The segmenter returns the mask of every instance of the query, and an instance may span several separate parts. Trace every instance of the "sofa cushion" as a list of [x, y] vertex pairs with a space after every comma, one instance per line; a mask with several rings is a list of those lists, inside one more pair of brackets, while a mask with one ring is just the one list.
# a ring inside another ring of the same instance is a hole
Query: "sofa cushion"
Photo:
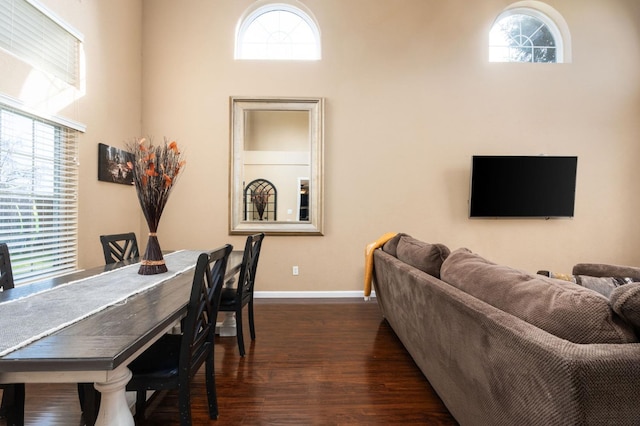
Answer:
[[522, 319], [556, 336], [575, 343], [623, 343], [638, 342], [633, 328], [612, 311], [607, 298], [593, 291], [570, 282], [563, 282], [493, 263], [466, 249], [458, 249], [450, 254], [443, 264], [441, 270], [442, 280], [495, 307]]
[[629, 277], [612, 277], [581, 275], [575, 275], [551, 272], [549, 271], [538, 271], [538, 274], [552, 278], [575, 283], [584, 287], [595, 291], [609, 298], [613, 290], [617, 287], [637, 281], [636, 279]]
[[431, 244], [418, 240], [407, 235], [403, 235], [399, 239], [397, 246], [397, 258], [402, 261], [412, 266], [437, 278], [440, 278], [440, 270], [443, 262], [451, 251], [443, 244]]
[[640, 283], [636, 282], [624, 286], [615, 288], [611, 293], [610, 300], [610, 304], [613, 310], [637, 330], [640, 330]]

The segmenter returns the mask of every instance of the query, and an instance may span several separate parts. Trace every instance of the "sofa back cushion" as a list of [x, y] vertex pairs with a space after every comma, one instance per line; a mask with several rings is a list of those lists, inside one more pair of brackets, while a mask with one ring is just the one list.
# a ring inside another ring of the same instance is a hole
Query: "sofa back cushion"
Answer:
[[443, 264], [441, 270], [442, 280], [495, 307], [522, 319], [535, 326], [563, 339], [576, 343], [629, 343], [638, 341], [633, 328], [612, 311], [609, 305], [609, 300], [602, 295], [573, 283], [547, 278], [493, 263], [466, 249], [458, 249], [450, 254]]
[[398, 239], [396, 251], [396, 257], [400, 260], [437, 278], [440, 278], [440, 270], [444, 261], [450, 253], [449, 248], [443, 244], [432, 244], [421, 241], [405, 234]]

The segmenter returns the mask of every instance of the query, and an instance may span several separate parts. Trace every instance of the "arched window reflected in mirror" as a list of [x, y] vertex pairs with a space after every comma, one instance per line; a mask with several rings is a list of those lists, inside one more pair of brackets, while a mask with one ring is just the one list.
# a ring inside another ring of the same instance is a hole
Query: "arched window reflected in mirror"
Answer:
[[244, 190], [244, 220], [277, 221], [277, 191], [274, 185], [266, 179], [255, 179], [248, 184]]

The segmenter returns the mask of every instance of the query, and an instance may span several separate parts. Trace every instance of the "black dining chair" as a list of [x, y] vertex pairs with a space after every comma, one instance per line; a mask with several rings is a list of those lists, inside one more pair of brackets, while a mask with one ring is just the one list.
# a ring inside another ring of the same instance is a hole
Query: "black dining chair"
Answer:
[[236, 332], [240, 356], [245, 356], [245, 351], [243, 333], [243, 326], [242, 311], [244, 306], [248, 306], [248, 315], [251, 339], [255, 341], [254, 308], [253, 310], [254, 292], [254, 286], [261, 246], [265, 235], [264, 233], [258, 233], [247, 237], [244, 250], [243, 258], [238, 278], [238, 282], [236, 288], [229, 288], [225, 287], [222, 292], [220, 307], [220, 312], [235, 312], [236, 322]]
[[[0, 418], [5, 418], [8, 425], [24, 425], [25, 384], [0, 384], [0, 388], [3, 392], [2, 396], [2, 400], [0, 404]], [[8, 247], [6, 243], [0, 243], [0, 290], [4, 291], [10, 289], [14, 288], [14, 283], [12, 269]]]
[[106, 265], [140, 256], [135, 233], [131, 232], [129, 233], [105, 235], [100, 236], [100, 240], [102, 245]]
[[151, 390], [178, 389], [179, 397], [180, 425], [191, 425], [190, 382], [204, 362], [209, 414], [210, 419], [217, 419], [218, 413], [214, 366], [214, 351], [215, 323], [229, 255], [233, 247], [228, 244], [209, 253], [202, 253], [199, 257], [196, 265], [186, 317], [180, 334], [165, 334], [130, 364], [129, 368], [134, 375], [125, 388], [129, 391], [136, 391], [136, 418], [143, 421], [146, 399], [146, 391]]

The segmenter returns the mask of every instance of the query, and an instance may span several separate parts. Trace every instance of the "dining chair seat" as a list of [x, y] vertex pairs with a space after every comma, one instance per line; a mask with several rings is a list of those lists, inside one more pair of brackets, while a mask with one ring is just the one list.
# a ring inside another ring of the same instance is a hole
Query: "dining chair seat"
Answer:
[[182, 335], [166, 334], [160, 338], [152, 351], [146, 351], [130, 365], [130, 369], [136, 373], [129, 383], [131, 387], [138, 387], [143, 383], [147, 384], [153, 382], [158, 383], [153, 387], [170, 389], [177, 387], [179, 375], [179, 356], [182, 339]]

